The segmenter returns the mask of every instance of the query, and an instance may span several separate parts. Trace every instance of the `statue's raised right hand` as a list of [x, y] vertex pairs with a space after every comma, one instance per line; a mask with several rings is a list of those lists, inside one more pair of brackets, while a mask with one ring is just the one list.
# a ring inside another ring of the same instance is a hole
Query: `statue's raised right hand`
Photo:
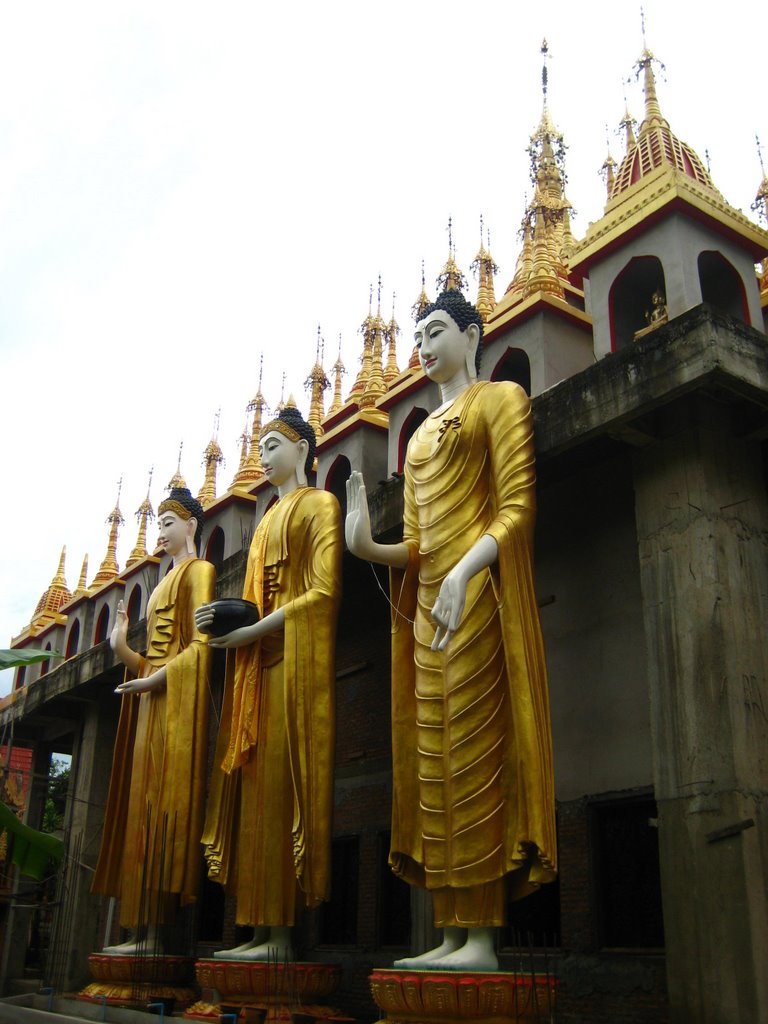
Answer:
[[369, 557], [369, 552], [373, 543], [366, 490], [362, 474], [358, 471], [353, 471], [348, 479], [346, 484], [347, 504], [347, 513], [345, 523], [345, 537], [348, 549], [356, 556], [364, 558]]
[[112, 650], [117, 652], [120, 647], [127, 644], [128, 620], [128, 616], [122, 601], [117, 604], [116, 623], [111, 633], [109, 642]]

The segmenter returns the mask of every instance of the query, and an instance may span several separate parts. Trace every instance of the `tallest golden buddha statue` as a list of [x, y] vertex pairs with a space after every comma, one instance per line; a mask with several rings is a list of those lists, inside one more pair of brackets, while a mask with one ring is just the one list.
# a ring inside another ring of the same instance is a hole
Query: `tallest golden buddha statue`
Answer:
[[442, 403], [420, 426], [409, 443], [405, 467], [403, 543], [380, 545], [372, 540], [365, 488], [358, 473], [348, 483], [347, 545], [354, 554], [392, 567], [393, 824], [390, 862], [397, 875], [432, 892], [436, 926], [444, 928], [444, 941], [435, 949], [395, 965], [429, 969], [495, 970], [494, 929], [504, 923], [507, 885], [512, 899], [523, 897], [556, 875], [556, 843], [550, 723], [543, 647], [533, 580], [532, 556], [535, 515], [535, 469], [530, 403], [523, 389], [511, 382], [477, 382], [483, 321], [458, 291], [446, 291], [422, 313], [415, 334], [422, 369], [440, 387]]

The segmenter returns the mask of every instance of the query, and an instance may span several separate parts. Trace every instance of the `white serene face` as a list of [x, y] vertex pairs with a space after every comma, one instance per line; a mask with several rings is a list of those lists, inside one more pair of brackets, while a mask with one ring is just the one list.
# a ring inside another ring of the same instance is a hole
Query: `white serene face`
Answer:
[[465, 369], [467, 355], [472, 339], [469, 333], [462, 331], [450, 315], [442, 310], [436, 310], [416, 325], [415, 339], [421, 365], [428, 377], [440, 385], [446, 383]]
[[281, 433], [274, 431], [266, 434], [259, 443], [259, 450], [262, 464], [266, 477], [274, 486], [279, 487], [289, 481], [293, 475], [297, 473], [300, 465], [306, 457], [299, 442], [293, 442]]
[[184, 520], [177, 514], [171, 511], [165, 511], [160, 516], [158, 521], [159, 531], [158, 544], [164, 552], [173, 558], [186, 550], [187, 538], [192, 520]]

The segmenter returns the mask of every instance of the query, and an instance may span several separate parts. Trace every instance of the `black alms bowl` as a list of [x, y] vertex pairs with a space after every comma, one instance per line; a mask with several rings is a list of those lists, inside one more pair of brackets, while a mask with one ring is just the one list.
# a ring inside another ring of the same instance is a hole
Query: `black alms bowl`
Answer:
[[238, 628], [256, 623], [259, 619], [259, 613], [257, 605], [244, 599], [228, 598], [211, 602], [211, 606], [214, 610], [214, 618], [211, 624], [201, 631], [216, 637], [220, 637]]

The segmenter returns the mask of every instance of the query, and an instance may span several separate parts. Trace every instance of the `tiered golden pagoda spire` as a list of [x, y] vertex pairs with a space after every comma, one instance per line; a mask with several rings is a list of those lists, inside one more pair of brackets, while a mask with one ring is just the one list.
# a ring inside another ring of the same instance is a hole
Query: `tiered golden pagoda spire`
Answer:
[[32, 623], [42, 624], [53, 619], [59, 611], [61, 607], [71, 599], [72, 595], [67, 586], [65, 575], [66, 546], [63, 546], [61, 552], [57, 569], [49, 586], [39, 599], [32, 617]]
[[480, 247], [470, 269], [478, 275], [478, 293], [476, 305], [484, 323], [487, 323], [496, 303], [493, 278], [499, 269], [492, 257], [490, 251], [490, 241], [488, 235], [488, 248], [483, 243], [483, 218], [481, 214], [480, 221]]
[[[241, 456], [239, 466], [230, 486], [230, 490], [247, 490], [255, 483], [264, 478], [264, 471], [261, 463], [259, 451], [259, 437], [263, 423], [263, 415], [267, 405], [262, 391], [263, 369], [263, 352], [260, 358], [259, 378], [257, 391], [255, 395], [246, 406], [246, 422], [243, 434], [241, 438]], [[248, 423], [248, 417], [252, 417], [249, 438]]]
[[276, 415], [278, 414], [290, 405], [291, 397], [289, 395], [289, 401], [285, 402], [285, 394], [286, 372], [283, 371], [282, 375], [280, 400], [274, 410]]
[[360, 408], [370, 408], [374, 406], [377, 399], [385, 393], [386, 388], [383, 365], [383, 348], [386, 328], [381, 313], [381, 275], [378, 279], [377, 306], [377, 312], [373, 319], [369, 316], [361, 327], [363, 333], [367, 329], [370, 334], [369, 348], [371, 355], [370, 370], [360, 402]]
[[372, 367], [373, 326], [372, 301], [373, 286], [371, 283], [369, 295], [369, 309], [368, 314], [360, 329], [363, 336], [363, 349], [360, 368], [348, 397], [347, 401], [360, 402], [365, 391]]
[[328, 412], [327, 416], [331, 416], [337, 412], [343, 407], [342, 388], [342, 376], [347, 372], [341, 358], [341, 334], [339, 334], [339, 346], [337, 359], [332, 368], [334, 375], [334, 396]]
[[185, 478], [182, 476], [180, 467], [183, 448], [183, 439], [180, 443], [177, 464], [177, 468], [175, 473], [167, 485], [166, 489], [170, 491], [174, 488], [182, 488], [187, 486]]
[[562, 135], [555, 127], [548, 108], [548, 45], [546, 39], [542, 41], [542, 114], [538, 127], [531, 137], [528, 151], [531, 158], [531, 178], [534, 190], [531, 202], [527, 205], [523, 226], [523, 246], [517, 262], [514, 278], [506, 290], [525, 298], [538, 292], [545, 292], [564, 297], [564, 282], [568, 279], [567, 263], [575, 244], [570, 225], [571, 205], [565, 194], [564, 160], [566, 147]]
[[332, 386], [323, 368], [323, 350], [324, 344], [321, 337], [321, 328], [318, 323], [317, 334], [315, 363], [304, 385], [306, 389], [310, 391], [310, 406], [307, 421], [313, 428], [318, 439], [324, 432], [322, 422], [324, 415], [324, 406], [323, 392]]
[[225, 460], [220, 446], [218, 442], [218, 435], [221, 411], [219, 408], [214, 419], [214, 427], [212, 437], [204, 451], [202, 463], [205, 469], [204, 481], [198, 494], [198, 499], [205, 509], [216, 500], [216, 475], [219, 464], [224, 464]]
[[122, 485], [122, 477], [118, 484], [118, 491], [116, 503], [106, 520], [110, 527], [107, 550], [99, 569], [89, 588], [91, 592], [108, 582], [117, 576], [119, 569], [116, 556], [117, 543], [119, 528], [125, 521], [120, 510], [119, 503]]
[[139, 525], [139, 529], [136, 544], [126, 562], [126, 569], [147, 556], [146, 540], [147, 524], [154, 519], [154, 511], [150, 499], [150, 491], [153, 473], [153, 468], [150, 468], [147, 495], [135, 513]]
[[[431, 301], [426, 291], [425, 280], [425, 267], [424, 260], [422, 260], [421, 279], [421, 291], [411, 310], [414, 321], [417, 323], [422, 319], [424, 311], [429, 305]], [[408, 362], [408, 369], [418, 369], [420, 365], [418, 350], [415, 344]]]
[[452, 219], [449, 215], [448, 225], [449, 247], [448, 258], [436, 282], [438, 293], [445, 291], [454, 290], [465, 292], [467, 285], [466, 278], [456, 263], [455, 252], [452, 237]]
[[[757, 212], [761, 219], [768, 225], [768, 177], [766, 176], [759, 137], [755, 135], [758, 156], [761, 172], [761, 182], [751, 207], [753, 211]], [[768, 290], [768, 257], [762, 261], [758, 275], [761, 293], [764, 298]]]
[[86, 553], [83, 559], [80, 575], [75, 592], [73, 596], [79, 597], [79, 596], [87, 594], [88, 590], [87, 584], [88, 554]]
[[396, 348], [397, 336], [400, 332], [400, 328], [395, 318], [395, 302], [396, 296], [393, 292], [392, 312], [391, 319], [384, 329], [384, 334], [387, 344], [387, 361], [383, 371], [384, 381], [388, 389], [401, 373], [397, 364], [397, 355]]
[[607, 154], [603, 164], [601, 167], [600, 172], [605, 181], [608, 196], [610, 196], [614, 186], [617, 164], [611, 153], [608, 132], [608, 127], [606, 123], [606, 132]]

